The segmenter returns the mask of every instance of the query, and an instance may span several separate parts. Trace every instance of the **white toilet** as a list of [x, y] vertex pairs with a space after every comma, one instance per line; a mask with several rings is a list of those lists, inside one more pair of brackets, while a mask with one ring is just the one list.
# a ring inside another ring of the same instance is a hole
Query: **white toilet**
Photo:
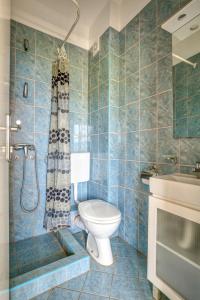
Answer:
[[74, 200], [78, 207], [79, 215], [75, 216], [75, 217], [72, 223], [78, 227], [86, 230], [89, 232], [87, 240], [87, 249], [91, 256], [99, 263], [103, 265], [111, 265], [113, 262], [112, 249], [111, 251], [110, 239], [111, 235], [116, 231], [121, 221], [121, 214], [119, 210], [113, 205], [109, 203], [102, 200], [97, 199], [91, 200], [87, 200], [80, 203], [78, 200], [78, 184], [81, 182], [88, 182], [90, 179], [90, 153], [71, 153], [71, 182], [74, 186], [73, 185]]
[[113, 264], [113, 258], [112, 251], [110, 243], [110, 238], [112, 234], [116, 231], [121, 221], [121, 214], [119, 210], [114, 206], [107, 202], [97, 199], [89, 200], [79, 203], [78, 208], [81, 219], [89, 233], [87, 240], [87, 250], [94, 259], [99, 263], [106, 266]]

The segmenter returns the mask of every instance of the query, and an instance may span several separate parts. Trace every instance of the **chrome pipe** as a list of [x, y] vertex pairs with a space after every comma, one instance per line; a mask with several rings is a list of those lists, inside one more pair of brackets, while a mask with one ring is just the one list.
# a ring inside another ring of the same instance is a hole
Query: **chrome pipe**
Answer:
[[197, 63], [193, 63], [190, 61], [174, 53], [172, 53], [172, 55], [173, 57], [178, 59], [182, 61], [182, 62], [186, 62], [185, 63], [190, 65], [195, 69], [197, 65]]

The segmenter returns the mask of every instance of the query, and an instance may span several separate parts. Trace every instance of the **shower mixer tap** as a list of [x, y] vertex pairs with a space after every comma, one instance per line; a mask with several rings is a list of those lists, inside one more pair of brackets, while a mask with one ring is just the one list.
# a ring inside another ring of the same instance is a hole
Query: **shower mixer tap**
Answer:
[[34, 156], [30, 155], [32, 156], [29, 156], [29, 151], [35, 151], [35, 146], [32, 144], [18, 143], [20, 144], [16, 144], [12, 146], [12, 149], [18, 151], [18, 150], [22, 150], [24, 151], [24, 155], [26, 159], [34, 159]]
[[26, 154], [28, 150], [34, 151], [35, 150], [35, 146], [33, 144], [19, 143], [18, 144], [14, 144], [13, 147], [14, 150], [19, 150], [24, 149], [24, 151]]

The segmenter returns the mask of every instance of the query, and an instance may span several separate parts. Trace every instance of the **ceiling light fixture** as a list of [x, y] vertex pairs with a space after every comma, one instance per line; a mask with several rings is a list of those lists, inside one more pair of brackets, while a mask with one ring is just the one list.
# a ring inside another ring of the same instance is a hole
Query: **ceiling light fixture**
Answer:
[[194, 31], [198, 29], [199, 27], [199, 25], [197, 24], [195, 24], [191, 26], [190, 29], [192, 31]]
[[188, 15], [184, 13], [185, 14], [180, 14], [182, 15], [178, 16], [177, 20], [180, 21], [181, 21]]

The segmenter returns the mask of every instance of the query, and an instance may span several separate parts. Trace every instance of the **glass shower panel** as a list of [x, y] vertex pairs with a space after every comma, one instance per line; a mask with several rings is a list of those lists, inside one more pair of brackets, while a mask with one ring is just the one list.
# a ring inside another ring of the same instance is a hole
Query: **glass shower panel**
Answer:
[[158, 215], [157, 213], [158, 218], [157, 235], [157, 241], [163, 244], [184, 257], [189, 260], [190, 260], [200, 266], [200, 224], [191, 221], [165, 211], [158, 209]]
[[156, 245], [157, 257], [156, 262], [157, 276], [160, 278], [175, 290], [178, 294], [182, 295], [184, 299], [190, 300], [199, 299], [200, 295], [200, 224], [194, 222], [162, 210], [158, 208], [157, 215], [157, 238]]
[[175, 291], [180, 295], [186, 300], [195, 300], [200, 299], [200, 269], [183, 259], [179, 256], [160, 245], [158, 243], [156, 248], [157, 254], [156, 266], [157, 270], [157, 276], [161, 279]]

